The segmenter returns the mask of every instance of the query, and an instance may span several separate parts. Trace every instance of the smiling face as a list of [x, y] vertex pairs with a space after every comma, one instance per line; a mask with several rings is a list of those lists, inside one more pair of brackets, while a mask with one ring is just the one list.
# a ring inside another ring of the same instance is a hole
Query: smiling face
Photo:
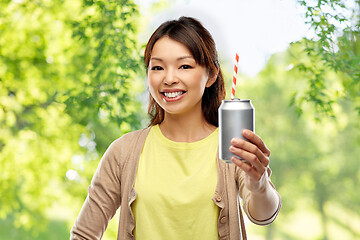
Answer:
[[150, 93], [155, 100], [164, 110], [166, 114], [186, 114], [195, 111], [201, 111], [201, 101], [205, 88], [210, 86], [215, 80], [215, 78], [210, 78], [205, 68], [196, 62], [188, 48], [184, 45], [166, 36], [165, 36], [157, 40], [152, 50], [148, 70], [148, 80]]

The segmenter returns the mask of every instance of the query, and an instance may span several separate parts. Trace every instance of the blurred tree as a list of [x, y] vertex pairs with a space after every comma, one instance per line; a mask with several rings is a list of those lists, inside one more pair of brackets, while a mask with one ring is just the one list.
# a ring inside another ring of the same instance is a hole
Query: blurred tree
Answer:
[[[301, 113], [302, 107], [306, 102], [312, 103], [317, 111], [321, 115], [334, 116], [332, 107], [334, 103], [343, 99], [348, 99], [354, 102], [354, 106], [360, 116], [360, 0], [347, 1], [339, 0], [299, 0], [298, 3], [304, 7], [307, 23], [315, 32], [316, 37], [309, 39], [302, 40], [293, 44], [301, 44], [304, 50], [311, 59], [304, 63], [301, 56], [295, 67], [307, 74], [306, 75], [307, 86], [304, 91], [295, 93], [293, 104], [298, 107], [299, 113]], [[328, 93], [329, 84], [326, 76], [326, 72], [329, 68], [340, 74], [337, 81], [342, 88], [338, 92]]]
[[[333, 110], [336, 119], [322, 118], [314, 122], [314, 117], [319, 112], [311, 106], [305, 104], [301, 107], [303, 112], [300, 118], [296, 114], [297, 110], [295, 106], [290, 107], [294, 90], [301, 91], [306, 85], [303, 80], [308, 77], [308, 73], [293, 68], [300, 59], [304, 62], [310, 62], [313, 58], [303, 53], [303, 48], [301, 44], [293, 44], [286, 52], [274, 54], [269, 60], [265, 68], [254, 79], [244, 79], [237, 90], [239, 96], [252, 99], [256, 112], [256, 132], [260, 135], [271, 150], [271, 167], [273, 171], [272, 178], [283, 199], [283, 206], [279, 219], [286, 219], [305, 202], [308, 209], [313, 209], [318, 212], [319, 218], [322, 224], [322, 235], [318, 239], [337, 239], [338, 235], [331, 237], [329, 225], [333, 224], [344, 231], [348, 236], [358, 238], [360, 233], [356, 227], [346, 224], [347, 220], [341, 215], [332, 214], [330, 206], [335, 206], [346, 211], [352, 211], [355, 215], [360, 216], [360, 210], [356, 203], [360, 201], [360, 194], [355, 186], [360, 182], [360, 171], [358, 161], [360, 138], [358, 131], [359, 127], [358, 116], [354, 108], [354, 103], [349, 100], [343, 99], [333, 103]], [[295, 234], [283, 227], [287, 223], [276, 220], [274, 224], [267, 226], [267, 239], [282, 236], [287, 236], [280, 239], [299, 239]], [[330, 92], [337, 91], [342, 74], [327, 68], [323, 73], [327, 80]]]
[[0, 218], [13, 219], [15, 226], [38, 232], [45, 225], [44, 211], [64, 194], [64, 189], [73, 193], [74, 198], [84, 199], [87, 187], [98, 162], [99, 155], [103, 153], [110, 142], [124, 133], [140, 127], [141, 106], [138, 94], [142, 89], [143, 75], [137, 73], [142, 72], [136, 39], [138, 11], [136, 5], [131, 1], [56, 0], [52, 1], [9, 0], [0, 2], [0, 168], [2, 172], [0, 176]]
[[[298, 208], [299, 200], [311, 191], [311, 186], [307, 184], [310, 180], [311, 176], [308, 172], [309, 165], [311, 165], [314, 155], [317, 151], [315, 143], [307, 122], [304, 118], [298, 118], [293, 108], [289, 108], [289, 104], [291, 95], [288, 90], [296, 89], [299, 82], [295, 82], [288, 79], [286, 68], [290, 57], [285, 53], [279, 53], [272, 56], [263, 70], [254, 78], [241, 80], [237, 90], [238, 94], [242, 98], [248, 98], [252, 100], [256, 113], [256, 132], [264, 141], [271, 150], [271, 161], [270, 166], [273, 172], [271, 179], [282, 196], [283, 206], [279, 217], [287, 216]], [[283, 231], [277, 219], [273, 224], [266, 226], [266, 239], [272, 239]], [[291, 239], [292, 232], [282, 232], [282, 235], [286, 233], [289, 239]]]

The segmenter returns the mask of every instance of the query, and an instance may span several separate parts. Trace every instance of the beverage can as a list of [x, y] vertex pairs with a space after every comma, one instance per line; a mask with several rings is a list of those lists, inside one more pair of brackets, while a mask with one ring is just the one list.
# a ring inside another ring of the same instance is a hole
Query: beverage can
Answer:
[[239, 157], [230, 152], [231, 140], [233, 138], [240, 138], [249, 141], [243, 137], [242, 133], [244, 129], [248, 129], [255, 132], [255, 110], [250, 99], [236, 99], [236, 98], [232, 100], [223, 100], [219, 108], [218, 114], [219, 120], [219, 158], [227, 163], [232, 163], [231, 157], [236, 156], [234, 157], [240, 158]]

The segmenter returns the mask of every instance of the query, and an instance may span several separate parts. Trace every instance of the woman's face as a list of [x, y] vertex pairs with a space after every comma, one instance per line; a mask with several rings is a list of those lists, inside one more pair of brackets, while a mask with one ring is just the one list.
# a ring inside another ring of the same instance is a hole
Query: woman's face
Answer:
[[210, 87], [215, 80], [214, 78], [209, 78], [207, 71], [204, 67], [197, 64], [188, 48], [182, 44], [166, 36], [157, 40], [152, 50], [151, 56], [148, 69], [148, 81], [150, 93], [155, 100], [164, 110], [168, 114], [186, 114], [193, 111], [201, 111], [201, 101], [205, 88], [206, 87]]

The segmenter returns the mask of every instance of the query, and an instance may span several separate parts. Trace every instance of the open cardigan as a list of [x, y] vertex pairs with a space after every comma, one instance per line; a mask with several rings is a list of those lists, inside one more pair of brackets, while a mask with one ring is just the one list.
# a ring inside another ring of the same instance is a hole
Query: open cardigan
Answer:
[[[131, 205], [138, 195], [133, 188], [137, 167], [141, 152], [150, 128], [144, 128], [124, 135], [112, 143], [107, 150], [101, 160], [90, 185], [88, 189], [88, 195], [71, 231], [71, 240], [86, 239], [100, 239], [105, 231], [110, 220], [115, 214], [120, 206], [120, 215], [117, 240], [123, 240], [134, 239], [133, 230], [135, 226], [135, 221], [131, 209]], [[267, 225], [274, 221], [281, 207], [281, 201], [279, 193], [279, 205], [276, 211], [270, 219], [263, 221], [259, 221], [252, 218], [248, 211], [248, 201], [250, 192], [245, 186], [245, 173], [235, 165], [225, 163], [217, 158], [218, 174], [218, 180], [215, 192], [212, 199], [215, 204], [220, 208], [220, 212], [218, 220], [218, 231], [219, 239], [243, 240], [247, 240], [242, 211], [240, 205], [240, 201], [242, 200], [243, 209], [250, 221], [259, 225]], [[268, 176], [271, 176], [271, 171], [268, 167]], [[269, 179], [271, 187], [275, 188]]]

